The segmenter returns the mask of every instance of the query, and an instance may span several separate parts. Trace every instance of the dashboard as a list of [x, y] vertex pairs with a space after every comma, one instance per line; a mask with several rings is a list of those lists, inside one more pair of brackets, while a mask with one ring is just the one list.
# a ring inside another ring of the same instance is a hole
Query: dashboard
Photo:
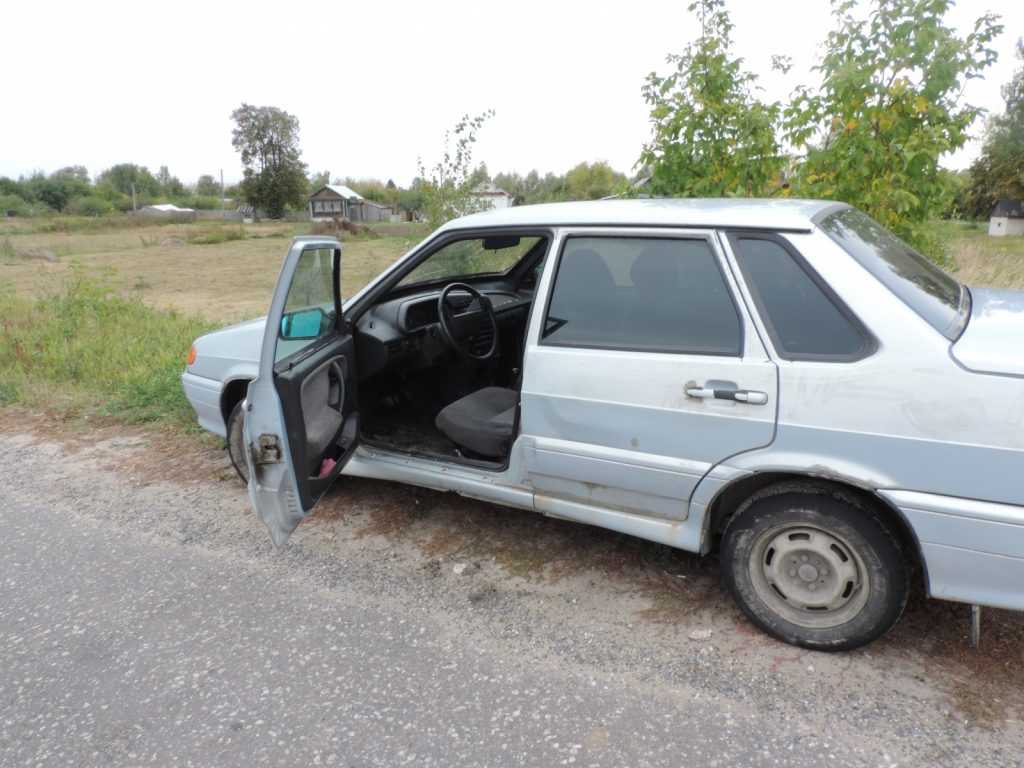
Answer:
[[[432, 289], [416, 294], [382, 301], [364, 314], [356, 323], [359, 379], [367, 378], [395, 364], [410, 368], [428, 367], [450, 351], [440, 332], [437, 305], [441, 289]], [[511, 328], [524, 322], [534, 296], [532, 290], [514, 290], [502, 285], [476, 284], [477, 288], [491, 300], [501, 334], [503, 328]], [[449, 294], [448, 302], [457, 314], [472, 302], [471, 294], [455, 291]]]

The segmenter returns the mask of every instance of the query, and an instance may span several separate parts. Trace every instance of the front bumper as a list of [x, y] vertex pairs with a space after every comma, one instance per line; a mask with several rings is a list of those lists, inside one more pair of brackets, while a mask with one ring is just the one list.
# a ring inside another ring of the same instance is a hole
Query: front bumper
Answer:
[[183, 389], [186, 397], [196, 413], [198, 422], [203, 428], [226, 439], [226, 427], [220, 406], [223, 386], [220, 381], [192, 374], [186, 370], [181, 377]]
[[935, 598], [1024, 611], [1024, 507], [908, 491], [880, 491], [882, 495], [899, 508], [911, 526], [919, 542], [927, 573], [929, 594]]

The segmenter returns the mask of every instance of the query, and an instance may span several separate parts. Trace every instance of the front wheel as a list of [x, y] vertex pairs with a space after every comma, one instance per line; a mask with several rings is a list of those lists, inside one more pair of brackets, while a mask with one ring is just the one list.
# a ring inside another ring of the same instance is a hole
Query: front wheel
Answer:
[[806, 492], [786, 492], [757, 499], [729, 523], [722, 545], [722, 566], [725, 581], [745, 614], [766, 633], [791, 644], [817, 650], [834, 651], [854, 649], [878, 638], [898, 622], [907, 601], [910, 575], [899, 542], [876, 511], [859, 507], [831, 495]]
[[244, 484], [248, 485], [248, 469], [244, 452], [244, 417], [243, 402], [241, 401], [235, 405], [230, 414], [227, 423], [227, 450], [232, 464]]

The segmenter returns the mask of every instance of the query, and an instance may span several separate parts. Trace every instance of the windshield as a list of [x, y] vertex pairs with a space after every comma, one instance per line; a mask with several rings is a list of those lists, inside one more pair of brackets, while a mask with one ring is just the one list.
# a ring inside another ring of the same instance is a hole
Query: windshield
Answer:
[[861, 211], [851, 208], [846, 208], [826, 217], [820, 224], [821, 228], [848, 253], [934, 328], [952, 341], [958, 338], [967, 321], [969, 294], [960, 283]]
[[504, 274], [516, 264], [540, 241], [541, 237], [495, 236], [491, 237], [460, 240], [447, 244], [430, 256], [401, 280], [398, 285], [403, 286], [417, 283], [487, 274]]

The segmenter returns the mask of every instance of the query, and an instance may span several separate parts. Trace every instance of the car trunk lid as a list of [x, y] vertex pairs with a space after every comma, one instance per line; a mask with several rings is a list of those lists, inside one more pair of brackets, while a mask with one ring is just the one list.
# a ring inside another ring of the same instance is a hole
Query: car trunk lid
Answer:
[[971, 288], [972, 307], [970, 319], [964, 332], [952, 346], [952, 356], [962, 365], [973, 372], [1024, 376], [1024, 292], [1020, 291]]

